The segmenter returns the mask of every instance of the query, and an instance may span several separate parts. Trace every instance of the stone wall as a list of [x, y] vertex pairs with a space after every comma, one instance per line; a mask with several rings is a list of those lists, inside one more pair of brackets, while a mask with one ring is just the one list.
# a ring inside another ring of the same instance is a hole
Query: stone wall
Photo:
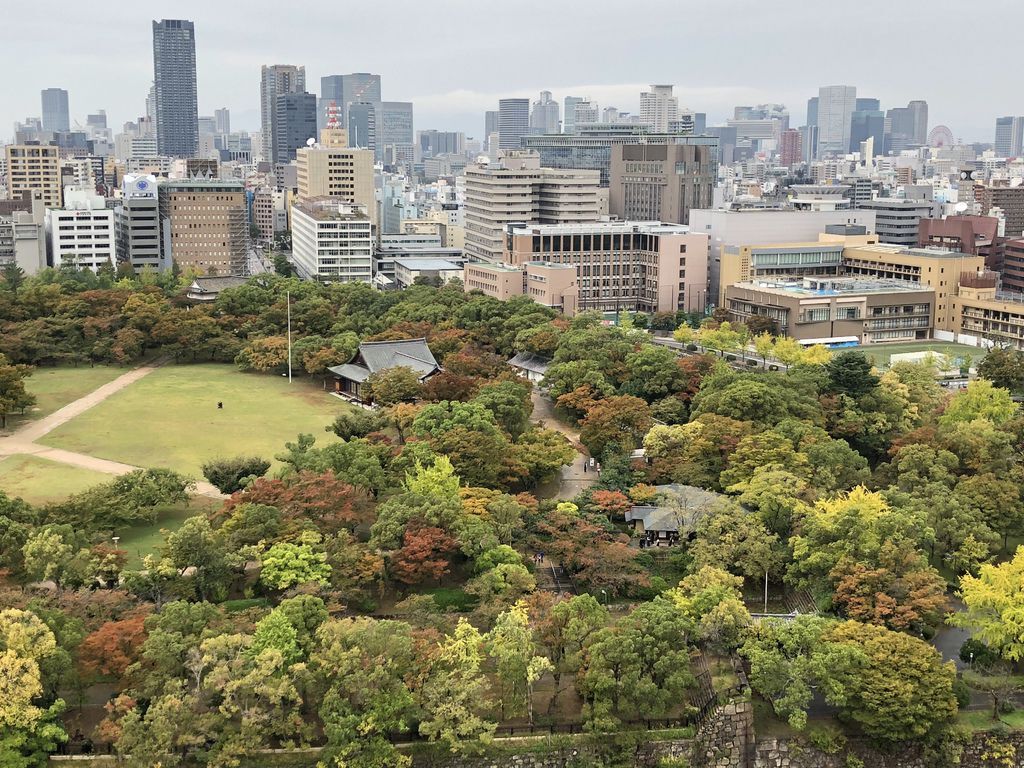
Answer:
[[691, 759], [695, 768], [747, 768], [748, 752], [753, 744], [753, 709], [750, 701], [738, 700], [719, 707], [709, 714], [698, 730]]

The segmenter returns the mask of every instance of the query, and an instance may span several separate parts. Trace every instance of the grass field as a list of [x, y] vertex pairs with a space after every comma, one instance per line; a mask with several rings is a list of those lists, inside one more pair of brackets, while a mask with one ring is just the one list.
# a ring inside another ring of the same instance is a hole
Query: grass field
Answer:
[[887, 366], [891, 355], [896, 354], [931, 351], [937, 355], [949, 355], [954, 358], [970, 357], [974, 366], [983, 359], [986, 351], [982, 348], [948, 342], [936, 341], [923, 341], [917, 342], [894, 344], [877, 344], [852, 348], [864, 353], [876, 366]]
[[128, 568], [141, 566], [142, 557], [148, 554], [154, 554], [163, 542], [162, 530], [173, 531], [177, 530], [187, 518], [200, 514], [220, 505], [221, 502], [202, 497], [194, 497], [188, 505], [178, 504], [158, 508], [156, 522], [150, 525], [139, 525], [114, 532], [121, 537], [118, 546], [128, 552]]
[[81, 492], [94, 485], [111, 480], [110, 475], [70, 466], [27, 455], [14, 455], [0, 460], [0, 490], [11, 497], [20, 497], [32, 504], [42, 504], [62, 500], [73, 494]]
[[37, 399], [36, 404], [23, 415], [13, 414], [8, 420], [8, 432], [27, 422], [44, 417], [123, 374], [130, 369], [105, 366], [77, 367], [37, 368], [26, 381], [26, 387]]
[[[290, 385], [283, 377], [241, 373], [232, 366], [207, 364], [164, 366], [40, 439], [39, 443], [144, 467], [166, 467], [201, 479], [201, 464], [208, 459], [221, 456], [258, 455], [269, 460], [300, 433], [313, 433], [320, 445], [337, 439], [323, 430], [339, 412], [350, 407], [301, 378]], [[217, 408], [218, 400], [224, 403], [222, 411]]]

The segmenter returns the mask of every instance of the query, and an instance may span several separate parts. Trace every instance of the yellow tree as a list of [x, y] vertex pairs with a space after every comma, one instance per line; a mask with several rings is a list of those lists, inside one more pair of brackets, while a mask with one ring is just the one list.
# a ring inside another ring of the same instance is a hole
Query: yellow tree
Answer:
[[998, 565], [981, 565], [978, 577], [966, 574], [961, 578], [960, 595], [967, 609], [952, 615], [949, 620], [951, 624], [971, 630], [974, 637], [1000, 654], [1004, 659], [1014, 662], [1024, 659], [1024, 590], [1020, 589], [1024, 581], [1024, 548], [1019, 548], [1013, 559]]

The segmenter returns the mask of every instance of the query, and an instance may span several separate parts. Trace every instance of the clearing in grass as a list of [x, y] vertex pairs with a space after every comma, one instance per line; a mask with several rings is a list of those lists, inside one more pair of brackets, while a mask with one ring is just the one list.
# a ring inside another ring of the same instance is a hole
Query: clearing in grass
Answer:
[[102, 473], [67, 465], [28, 455], [17, 454], [0, 460], [0, 491], [13, 498], [20, 497], [30, 504], [37, 505], [61, 501], [71, 495], [83, 492], [91, 487], [111, 480], [112, 476]]
[[36, 368], [30, 377], [25, 380], [26, 389], [36, 397], [36, 404], [23, 414], [13, 413], [8, 418], [7, 432], [13, 431], [24, 424], [44, 417], [91, 392], [131, 369], [108, 366]]

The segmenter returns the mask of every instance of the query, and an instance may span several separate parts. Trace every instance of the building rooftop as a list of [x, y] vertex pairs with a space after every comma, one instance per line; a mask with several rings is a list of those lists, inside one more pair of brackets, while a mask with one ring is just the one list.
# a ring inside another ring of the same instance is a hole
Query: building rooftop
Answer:
[[859, 245], [853, 246], [857, 251], [889, 255], [903, 255], [941, 259], [952, 259], [973, 258], [969, 254], [938, 247], [909, 247], [893, 244], [878, 243], [867, 245]]
[[455, 271], [462, 270], [462, 265], [454, 262], [443, 259], [419, 258], [395, 258], [394, 262], [396, 266], [400, 265], [411, 270], [430, 270]]
[[473, 268], [478, 268], [498, 272], [511, 272], [522, 273], [522, 267], [499, 263], [474, 262], [467, 265]]
[[303, 201], [294, 203], [293, 208], [298, 210], [310, 217], [320, 221], [360, 219], [369, 220], [365, 207], [351, 204], [337, 198], [325, 197], [314, 197]]
[[853, 277], [809, 277], [801, 279], [754, 280], [746, 282], [736, 283], [733, 287], [783, 295], [811, 297], [828, 297], [848, 295], [932, 291], [933, 289], [915, 282], [892, 279], [876, 279]]
[[598, 221], [579, 223], [565, 224], [509, 225], [510, 232], [515, 235], [588, 234], [618, 234], [633, 233], [656, 234], [687, 234], [691, 231], [688, 225], [673, 224], [656, 221]]
[[531, 261], [526, 263], [525, 266], [544, 267], [544, 268], [564, 270], [576, 270], [576, 264], [560, 263], [538, 260], [536, 261]]

